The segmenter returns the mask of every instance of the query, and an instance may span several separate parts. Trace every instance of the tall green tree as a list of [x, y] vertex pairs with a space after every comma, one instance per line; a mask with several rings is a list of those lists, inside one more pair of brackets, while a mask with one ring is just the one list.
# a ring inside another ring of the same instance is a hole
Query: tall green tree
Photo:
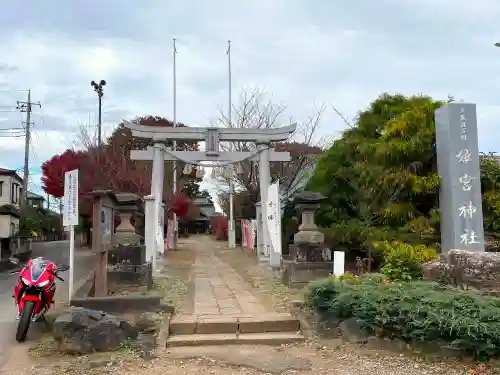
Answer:
[[483, 155], [480, 160], [480, 166], [482, 193], [483, 201], [484, 231], [490, 243], [491, 247], [499, 249], [500, 233], [500, 160], [492, 155]]
[[367, 110], [361, 112], [352, 128], [346, 130], [318, 162], [316, 170], [309, 184], [309, 188], [320, 192], [328, 197], [328, 201], [318, 214], [319, 224], [329, 228], [326, 232], [328, 241], [334, 246], [345, 250], [358, 249], [370, 253], [374, 241], [395, 238], [403, 238], [407, 241], [435, 241], [437, 237], [436, 227], [438, 219], [436, 208], [439, 182], [436, 166], [434, 111], [444, 103], [424, 96], [406, 96], [384, 94], [372, 103]]
[[[436, 246], [439, 242], [439, 177], [437, 171], [434, 111], [445, 103], [425, 96], [410, 96], [382, 94], [365, 111], [361, 111], [354, 125], [342, 135], [320, 159], [308, 187], [325, 195], [328, 199], [317, 215], [318, 223], [325, 228], [326, 239], [332, 247], [346, 251], [361, 250], [371, 258], [374, 242], [381, 240], [398, 240], [410, 243], [421, 243]], [[481, 157], [481, 176], [485, 234], [500, 240], [500, 165], [497, 159], [490, 156]]]

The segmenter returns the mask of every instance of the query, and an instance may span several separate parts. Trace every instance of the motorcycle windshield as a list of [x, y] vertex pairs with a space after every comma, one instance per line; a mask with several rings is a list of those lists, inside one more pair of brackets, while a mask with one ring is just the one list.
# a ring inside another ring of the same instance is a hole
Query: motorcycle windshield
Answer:
[[32, 261], [31, 272], [32, 280], [35, 281], [41, 276], [44, 271], [46, 267], [47, 263], [44, 259], [35, 259]]

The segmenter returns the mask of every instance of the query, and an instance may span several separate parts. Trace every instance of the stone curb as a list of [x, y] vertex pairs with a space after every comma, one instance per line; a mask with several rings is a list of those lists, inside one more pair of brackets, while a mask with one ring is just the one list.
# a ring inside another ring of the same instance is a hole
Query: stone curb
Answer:
[[169, 336], [170, 326], [170, 322], [172, 318], [173, 314], [174, 313], [167, 313], [163, 321], [159, 331], [158, 333], [155, 351], [155, 353], [162, 353], [166, 352], [167, 348], [167, 343]]
[[304, 337], [309, 340], [314, 338], [315, 334], [314, 330], [309, 323], [306, 315], [302, 309], [305, 304], [303, 301], [292, 301], [290, 305], [291, 311], [294, 316], [298, 319], [300, 325], [300, 329]]

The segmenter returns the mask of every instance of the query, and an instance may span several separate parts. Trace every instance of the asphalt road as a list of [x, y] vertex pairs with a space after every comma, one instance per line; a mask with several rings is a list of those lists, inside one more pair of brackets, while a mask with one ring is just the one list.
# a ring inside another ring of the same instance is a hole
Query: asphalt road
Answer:
[[[0, 370], [8, 357], [9, 348], [13, 345], [19, 345], [15, 339], [15, 334], [17, 322], [15, 318], [16, 316], [16, 311], [12, 295], [17, 276], [5, 272], [0, 274]], [[59, 264], [69, 264], [69, 241], [57, 241], [55, 242], [39, 243], [33, 244], [33, 252], [32, 257], [37, 257], [41, 256], [47, 259], [54, 261]], [[76, 249], [75, 254], [74, 283], [76, 288], [81, 280], [94, 268], [95, 262], [95, 257], [87, 251]], [[68, 289], [69, 271], [59, 274], [66, 282], [62, 282], [56, 279], [57, 285], [55, 299], [57, 304], [66, 303], [68, 300]], [[30, 332], [28, 332], [27, 342], [30, 342]], [[36, 334], [32, 333], [32, 338], [36, 339]]]

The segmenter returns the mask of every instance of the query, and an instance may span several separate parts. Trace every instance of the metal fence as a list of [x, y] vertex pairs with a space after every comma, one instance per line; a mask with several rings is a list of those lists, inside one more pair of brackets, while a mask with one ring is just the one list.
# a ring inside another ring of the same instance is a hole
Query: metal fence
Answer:
[[46, 233], [48, 234], [43, 234], [36, 236], [32, 236], [31, 238], [33, 242], [48, 242], [64, 240], [65, 239], [64, 236], [59, 233]]

